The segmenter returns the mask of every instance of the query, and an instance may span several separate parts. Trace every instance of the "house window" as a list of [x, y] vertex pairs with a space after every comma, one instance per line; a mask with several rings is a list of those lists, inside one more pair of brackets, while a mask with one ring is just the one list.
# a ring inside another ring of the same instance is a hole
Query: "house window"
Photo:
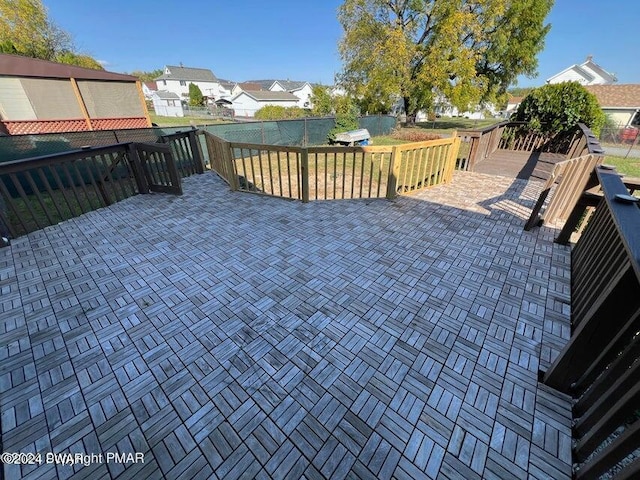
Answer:
[[180, 80], [180, 86], [186, 86], [186, 81], [182, 80]]
[[166, 80], [163, 80], [163, 85], [166, 86], [167, 84]]

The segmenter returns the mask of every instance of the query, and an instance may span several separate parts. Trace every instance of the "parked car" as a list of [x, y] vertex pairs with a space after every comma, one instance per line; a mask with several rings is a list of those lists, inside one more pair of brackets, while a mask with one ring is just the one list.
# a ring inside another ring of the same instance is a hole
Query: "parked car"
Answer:
[[633, 127], [628, 127], [620, 130], [619, 135], [619, 141], [622, 143], [631, 143], [635, 142], [638, 136], [640, 129]]

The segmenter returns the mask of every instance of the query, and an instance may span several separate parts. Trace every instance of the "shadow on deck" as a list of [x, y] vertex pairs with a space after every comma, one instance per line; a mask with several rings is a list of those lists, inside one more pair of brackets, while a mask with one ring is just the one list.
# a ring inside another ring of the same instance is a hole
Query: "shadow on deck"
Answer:
[[491, 153], [489, 157], [475, 165], [474, 172], [485, 174], [502, 176], [526, 180], [530, 179], [540, 181], [546, 181], [549, 177], [556, 163], [566, 159], [566, 155], [562, 154], [506, 150], [500, 149]]
[[398, 199], [300, 203], [230, 192], [213, 173], [184, 179], [184, 196], [140, 195], [14, 240], [0, 255], [2, 298], [0, 305], [0, 395], [3, 449], [10, 452], [144, 453], [144, 463], [95, 462], [89, 465], [4, 465], [5, 478], [347, 478], [571, 478], [571, 400], [538, 382], [538, 369], [546, 369], [568, 338], [569, 248], [552, 243], [554, 231], [545, 227], [526, 233], [521, 227], [539, 191], [539, 183], [458, 171], [453, 182]]

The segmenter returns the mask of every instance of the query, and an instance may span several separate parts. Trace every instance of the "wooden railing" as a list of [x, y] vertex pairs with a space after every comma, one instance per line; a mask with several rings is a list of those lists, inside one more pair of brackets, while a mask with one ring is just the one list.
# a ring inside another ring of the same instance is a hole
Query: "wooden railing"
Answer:
[[289, 147], [259, 144], [229, 142], [204, 131], [212, 167], [234, 190], [265, 194], [304, 201], [317, 200], [363, 198], [394, 198], [399, 194], [414, 192], [435, 185], [451, 181], [460, 140], [456, 137], [438, 140], [393, 146], [333, 147]]
[[[578, 156], [556, 163], [549, 177], [545, 183], [529, 218], [525, 225], [525, 230], [529, 230], [534, 227], [545, 223], [549, 224], [563, 222], [567, 228], [576, 226], [574, 221], [568, 222], [570, 214], [578, 203], [583, 192], [590, 187], [589, 182], [593, 175], [594, 168], [602, 163], [604, 156], [604, 152], [595, 136], [584, 124], [578, 124], [578, 132], [572, 137], [567, 155], [578, 155]], [[542, 211], [550, 191], [555, 184], [555, 190], [544, 211]], [[566, 233], [559, 236], [560, 240]]]
[[[596, 175], [602, 190], [602, 197], [592, 217], [572, 253], [572, 286], [571, 339], [552, 365], [542, 376], [544, 383], [574, 397], [574, 462], [579, 465], [574, 478], [596, 478], [614, 468], [618, 462], [636, 450], [640, 444], [640, 291], [640, 207], [628, 199], [629, 191], [617, 173], [609, 169], [597, 168]], [[636, 456], [615, 478], [636, 478], [640, 470], [640, 458]]]
[[485, 128], [476, 130], [461, 130], [457, 132], [457, 137], [461, 140], [461, 145], [456, 163], [456, 169], [466, 171], [473, 171], [476, 164], [484, 160], [497, 150], [504, 131], [509, 122], [502, 122]]
[[158, 142], [170, 145], [172, 155], [176, 162], [177, 168], [183, 178], [191, 175], [204, 173], [204, 164], [203, 157], [197, 135], [198, 131], [193, 129], [182, 132], [180, 131], [174, 133], [161, 136]]
[[458, 157], [456, 169], [473, 171], [475, 165], [485, 160], [498, 150], [509, 150], [517, 152], [531, 152], [560, 153], [566, 155], [566, 158], [575, 158], [586, 154], [590, 143], [597, 142], [596, 138], [590, 131], [584, 132], [585, 126], [579, 126], [575, 131], [568, 135], [556, 136], [551, 136], [531, 131], [526, 126], [526, 122], [513, 122], [505, 121], [482, 129], [474, 130], [462, 130], [457, 133], [463, 143]]
[[[0, 238], [13, 238], [111, 204], [139, 193], [159, 192], [181, 194], [181, 177], [204, 172], [204, 166], [198, 144], [195, 130], [164, 136], [163, 143], [122, 143], [109, 146], [89, 148], [40, 157], [0, 163]], [[8, 242], [0, 240], [0, 247]]]

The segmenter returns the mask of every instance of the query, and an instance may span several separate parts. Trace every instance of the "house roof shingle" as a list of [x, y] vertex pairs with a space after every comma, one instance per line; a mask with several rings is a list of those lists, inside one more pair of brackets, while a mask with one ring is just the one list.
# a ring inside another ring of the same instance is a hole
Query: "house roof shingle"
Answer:
[[174, 66], [167, 65], [164, 70], [168, 69], [170, 73], [164, 73], [155, 79], [158, 80], [180, 80], [189, 81], [212, 82], [216, 82], [218, 81], [212, 71], [208, 69]]
[[173, 100], [178, 99], [179, 101], [180, 97], [178, 95], [173, 92], [168, 91], [164, 90], [160, 90], [153, 93], [159, 98], [162, 99], [166, 99]]
[[245, 94], [258, 101], [299, 101], [298, 97], [288, 92], [270, 91], [266, 90], [252, 91], [251, 90], [247, 91], [246, 90], [239, 94], [234, 97], [234, 100], [240, 96]]
[[626, 109], [635, 109], [640, 108], [640, 84], [616, 84], [614, 85], [593, 85], [585, 86], [585, 88], [596, 96], [601, 107], [621, 108]]
[[9, 76], [46, 78], [72, 78], [86, 80], [105, 80], [134, 82], [139, 80], [134, 76], [99, 70], [91, 69], [33, 58], [16, 55], [4, 54], [0, 54], [0, 75]]
[[244, 83], [252, 83], [259, 84], [263, 90], [269, 90], [273, 84], [277, 82], [286, 90], [290, 92], [304, 87], [308, 82], [304, 81], [276, 80], [278, 79], [267, 79], [263, 80], [250, 80]]

